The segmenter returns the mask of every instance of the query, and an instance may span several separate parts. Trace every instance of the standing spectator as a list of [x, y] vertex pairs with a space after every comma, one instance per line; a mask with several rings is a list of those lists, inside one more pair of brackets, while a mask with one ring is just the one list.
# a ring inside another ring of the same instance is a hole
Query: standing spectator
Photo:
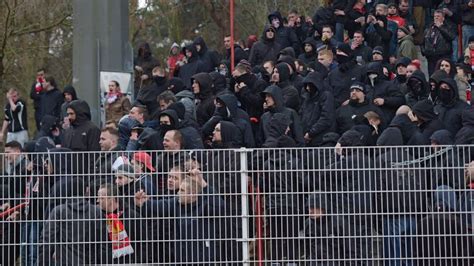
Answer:
[[36, 129], [39, 130], [41, 125], [40, 123], [42, 118], [41, 111], [41, 97], [44, 92], [43, 87], [45, 72], [44, 68], [40, 68], [37, 72], [35, 81], [33, 83], [31, 87], [30, 93], [30, 97], [33, 101], [34, 105], [35, 115]]
[[447, 78], [440, 81], [439, 86], [439, 97], [440, 103], [435, 106], [435, 111], [438, 115], [438, 118], [442, 121], [446, 128], [450, 131], [453, 136], [457, 133], [462, 126], [462, 112], [469, 107], [467, 104], [459, 99], [458, 91], [456, 83], [452, 78]]
[[298, 90], [290, 83], [290, 70], [288, 64], [282, 62], [277, 64], [274, 69], [274, 71], [271, 78], [271, 82], [276, 85], [280, 88], [283, 96], [284, 102], [285, 107], [291, 108], [296, 111], [299, 110], [300, 103], [300, 99]]
[[417, 69], [408, 79], [406, 84], [407, 90], [406, 88], [407, 93], [405, 95], [405, 99], [406, 103], [409, 107], [413, 107], [417, 102], [427, 99], [429, 95], [430, 89], [425, 77], [424, 73]]
[[[245, 52], [238, 44], [234, 42], [233, 47], [234, 45], [234, 66], [236, 66], [240, 61], [244, 59], [246, 60], [249, 58], [248, 57]], [[224, 45], [226, 58], [224, 58], [230, 62], [231, 60], [231, 44], [232, 46], [231, 40], [231, 36], [226, 36], [224, 39]]]
[[317, 57], [317, 45], [313, 38], [309, 37], [305, 39], [303, 43], [304, 47], [304, 49], [303, 53], [300, 54], [298, 58], [300, 60], [306, 64], [308, 64], [315, 61]]
[[139, 46], [137, 55], [134, 60], [135, 79], [134, 90], [134, 97], [136, 97], [140, 89], [150, 84], [151, 82], [152, 71], [155, 67], [160, 65], [159, 61], [152, 55], [151, 49], [149, 44], [143, 41]]
[[365, 40], [364, 35], [362, 31], [359, 30], [354, 32], [351, 44], [351, 48], [353, 51], [352, 53], [358, 63], [364, 65], [369, 62], [372, 61], [372, 48], [371, 48], [365, 44]]
[[28, 161], [23, 150], [22, 146], [19, 142], [15, 141], [5, 143], [5, 165], [4, 174], [6, 175], [0, 183], [0, 184], [9, 189], [9, 195], [15, 195], [20, 196], [24, 195], [26, 187], [27, 180], [26, 176], [28, 173], [27, 169], [27, 165]]
[[405, 27], [406, 25], [405, 19], [403, 17], [399, 16], [397, 7], [395, 3], [392, 2], [388, 4], [388, 12], [387, 19], [394, 22], [398, 25], [399, 29], [401, 27]]
[[460, 6], [462, 18], [462, 25], [463, 47], [467, 47], [468, 45], [468, 41], [471, 36], [474, 36], [474, 2], [470, 0], [463, 0], [461, 1], [460, 2]]
[[411, 60], [417, 59], [417, 52], [416, 48], [414, 44], [413, 38], [410, 34], [409, 30], [406, 27], [402, 26], [400, 27], [399, 27], [397, 31], [398, 45], [397, 54], [397, 58], [403, 57], [407, 57]]
[[300, 52], [300, 44], [297, 36], [293, 29], [288, 27], [284, 26], [283, 17], [279, 11], [274, 11], [268, 15], [268, 20], [270, 24], [276, 31], [276, 42], [280, 45], [281, 49], [287, 48], [288, 47], [292, 47], [297, 56]]
[[44, 82], [42, 86], [45, 92], [41, 96], [41, 117], [47, 115], [51, 115], [55, 117], [59, 120], [61, 116], [61, 107], [63, 103], [64, 99], [63, 93], [59, 90], [55, 80], [51, 75], [45, 75]]
[[399, 1], [398, 9], [398, 13], [400, 17], [402, 17], [405, 21], [405, 26], [409, 31], [411, 35], [415, 34], [417, 26], [416, 22], [413, 17], [413, 15], [410, 9], [410, 5], [408, 0], [403, 0]]
[[149, 115], [153, 116], [157, 112], [159, 108], [159, 104], [157, 98], [160, 94], [167, 90], [169, 85], [168, 78], [166, 77], [166, 73], [164, 67], [158, 66], [153, 69], [152, 74], [152, 82], [147, 86], [141, 89], [136, 97], [136, 101], [142, 105], [146, 106]]
[[433, 74], [435, 70], [435, 66], [437, 61], [442, 58], [447, 58], [451, 57], [452, 53], [452, 47], [451, 43], [455, 36], [455, 30], [450, 27], [445, 21], [445, 16], [442, 10], [436, 10], [434, 14], [434, 22], [425, 30], [424, 37], [424, 42], [422, 46], [422, 54], [427, 58], [428, 62], [428, 67], [429, 75]]
[[111, 175], [112, 171], [112, 166], [113, 164], [119, 156], [120, 147], [118, 144], [119, 138], [119, 134], [117, 129], [111, 128], [105, 128], [101, 130], [99, 144], [102, 152], [96, 160], [94, 164], [95, 169], [94, 173], [99, 176], [97, 178], [101, 182], [94, 182], [96, 186], [104, 183], [112, 183], [113, 179]]
[[454, 0], [442, 0], [440, 4], [438, 5], [437, 9], [442, 11], [444, 14], [446, 19], [445, 20], [446, 23], [451, 24], [451, 28], [455, 31], [454, 39], [452, 41], [452, 46], [453, 52], [450, 58], [453, 62], [457, 62], [459, 55], [460, 48], [458, 48], [459, 41], [458, 36], [458, 32], [457, 27], [461, 22], [461, 18], [459, 10], [459, 5], [458, 1]]
[[63, 94], [64, 98], [64, 102], [61, 106], [61, 115], [60, 120], [63, 125], [62, 127], [65, 129], [69, 127], [69, 121], [67, 118], [67, 106], [68, 108], [70, 102], [78, 99], [75, 89], [72, 85], [68, 85], [64, 87]]
[[250, 51], [249, 61], [252, 66], [263, 65], [263, 63], [267, 61], [271, 61], [275, 62], [282, 47], [276, 40], [276, 36], [277, 32], [275, 28], [267, 25], [265, 27], [260, 41], [257, 41], [252, 47]]
[[2, 143], [4, 138], [4, 134], [7, 130], [7, 137], [6, 142], [15, 141], [19, 142], [23, 146], [26, 141], [28, 141], [27, 111], [25, 102], [19, 98], [19, 93], [16, 89], [12, 88], [7, 92], [6, 98], [8, 102], [5, 107], [4, 111], [5, 115], [5, 119], [0, 133], [0, 140]]
[[387, 6], [384, 4], [378, 4], [376, 7], [375, 17], [374, 15], [368, 15], [365, 27], [366, 38], [367, 42], [370, 47], [382, 46], [385, 53], [384, 61], [387, 61], [390, 55], [391, 47], [392, 35], [396, 33], [396, 30], [393, 34], [389, 27], [387, 17]]
[[201, 62], [202, 62], [203, 66], [203, 72], [213, 72], [218, 67], [220, 60], [219, 55], [216, 51], [208, 49], [207, 45], [204, 40], [201, 36], [197, 36], [193, 43], [193, 44]]
[[74, 178], [70, 185], [77, 189], [77, 194], [72, 198], [67, 199], [67, 202], [54, 208], [45, 222], [40, 241], [38, 259], [38, 265], [46, 265], [67, 264], [69, 265], [80, 264], [78, 265], [111, 263], [112, 255], [112, 247], [106, 244], [107, 238], [107, 228], [102, 219], [103, 216], [98, 206], [88, 201], [86, 197], [86, 186], [81, 178]]
[[120, 85], [116, 80], [111, 80], [108, 85], [108, 91], [106, 97], [105, 106], [106, 122], [112, 121], [118, 123], [121, 118], [125, 115], [128, 114], [131, 108], [131, 104], [129, 99], [125, 93], [124, 95], [121, 91]]
[[185, 88], [190, 90], [192, 87], [192, 76], [198, 73], [205, 72], [205, 66], [201, 60], [199, 59], [199, 55], [194, 45], [188, 45], [183, 48], [184, 53], [186, 57], [186, 63], [182, 66], [179, 67], [178, 77], [182, 79], [185, 84]]
[[181, 51], [180, 47], [177, 43], [173, 43], [170, 49], [169, 54], [167, 61], [167, 65], [169, 77], [170, 79], [174, 77], [175, 76], [175, 72], [177, 65], [178, 62], [183, 60], [185, 56], [184, 55]]
[[196, 114], [198, 125], [202, 126], [211, 118], [214, 112], [214, 102], [213, 85], [211, 76], [207, 73], [199, 73], [192, 76], [192, 90], [195, 96], [196, 110]]

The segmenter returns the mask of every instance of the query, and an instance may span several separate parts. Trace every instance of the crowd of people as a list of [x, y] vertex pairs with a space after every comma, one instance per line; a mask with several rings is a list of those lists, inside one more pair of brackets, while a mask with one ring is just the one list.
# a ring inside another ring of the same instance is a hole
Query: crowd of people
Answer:
[[[246, 166], [253, 187], [263, 192], [266, 235], [271, 241], [268, 259], [294, 261], [302, 258], [314, 261], [358, 260], [367, 263], [375, 256], [386, 259], [391, 266], [414, 257], [431, 259], [435, 265], [469, 265], [472, 260], [472, 200], [474, 196], [474, 151], [466, 145], [474, 144], [474, 110], [471, 106], [474, 63], [474, 2], [465, 0], [419, 1], [334, 1], [322, 5], [311, 18], [304, 18], [294, 9], [285, 17], [278, 11], [270, 13], [260, 39], [251, 34], [245, 42], [232, 42], [230, 35], [223, 38], [225, 51], [220, 54], [207, 46], [202, 36], [182, 47], [173, 43], [166, 64], [154, 57], [148, 43], [139, 44], [135, 65], [135, 82], [132, 97], [122, 90], [118, 81], [110, 80], [104, 102], [106, 125], [101, 129], [91, 121], [91, 109], [71, 85], [60, 90], [53, 76], [40, 68], [29, 92], [34, 104], [36, 134], [32, 141], [28, 139], [27, 106], [15, 88], [8, 91], [1, 137], [6, 133], [5, 172], [2, 179], [1, 225], [3, 241], [17, 244], [2, 246], [2, 265], [11, 265], [19, 255], [24, 265], [154, 262], [182, 263], [241, 260], [241, 242], [235, 240], [241, 238], [241, 159], [237, 148], [266, 148], [253, 151]], [[370, 236], [383, 235], [383, 253], [376, 255]], [[300, 250], [299, 232], [304, 232], [306, 241]], [[427, 60], [427, 73], [422, 69], [422, 57]], [[410, 235], [420, 236], [414, 244]], [[80, 233], [84, 227], [92, 234]], [[422, 147], [408, 149], [407, 144]]]

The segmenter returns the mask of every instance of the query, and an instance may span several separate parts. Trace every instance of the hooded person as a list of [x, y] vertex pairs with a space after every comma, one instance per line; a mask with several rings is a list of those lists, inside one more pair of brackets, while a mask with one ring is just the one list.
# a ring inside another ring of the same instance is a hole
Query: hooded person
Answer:
[[203, 125], [202, 129], [202, 133], [205, 139], [206, 138], [211, 135], [216, 125], [221, 121], [230, 121], [238, 127], [241, 135], [243, 136], [244, 140], [242, 143], [244, 147], [250, 148], [255, 147], [255, 142], [252, 128], [248, 114], [243, 110], [238, 107], [238, 102], [236, 97], [232, 94], [222, 94], [217, 96], [216, 97], [216, 105], [214, 114], [212, 118]]
[[[240, 132], [240, 130], [233, 122], [223, 120], [218, 123], [220, 126], [219, 130], [215, 129], [214, 135], [212, 139], [212, 148], [224, 149], [235, 148], [240, 148], [244, 142], [244, 138]], [[215, 135], [220, 131], [220, 137]]]
[[[184, 145], [183, 149], [191, 150], [192, 149], [203, 149], [204, 147], [202, 139], [198, 131], [188, 123], [181, 123], [181, 120], [175, 110], [168, 108], [160, 113], [160, 125], [161, 133], [164, 137], [166, 131], [175, 129], [179, 130], [183, 137], [184, 141]], [[162, 119], [163, 116], [168, 116], [169, 124], [162, 123], [167, 119]]]
[[275, 85], [271, 85], [264, 90], [261, 94], [262, 98], [264, 98], [267, 107], [267, 111], [261, 116], [261, 128], [259, 133], [258, 138], [260, 145], [264, 143], [269, 136], [272, 118], [275, 114], [280, 113], [284, 114], [290, 122], [289, 131], [287, 135], [293, 138], [296, 142], [298, 146], [303, 146], [304, 142], [303, 133], [299, 116], [293, 109], [285, 107], [284, 103], [284, 99], [280, 88]]
[[292, 85], [297, 89], [298, 93], [303, 89], [303, 79], [302, 75], [300, 75], [299, 71], [296, 66], [296, 62], [297, 60], [295, 58], [288, 55], [283, 55], [285, 56], [282, 56], [278, 59], [277, 64], [282, 63], [286, 63], [290, 72], [289, 73], [289, 80]]
[[64, 102], [61, 106], [61, 116], [60, 118], [62, 122], [67, 115], [67, 107], [71, 101], [76, 100], [78, 99], [77, 94], [75, 88], [71, 85], [66, 85], [63, 90]]
[[[153, 68], [160, 65], [159, 61], [153, 56], [151, 50], [150, 45], [146, 42], [142, 42], [138, 47], [137, 55], [134, 59], [135, 78], [134, 91], [134, 97], [138, 94], [139, 90], [144, 87], [151, 83], [152, 72]], [[142, 79], [146, 74], [147, 79]]]
[[398, 58], [395, 64], [396, 76], [393, 82], [396, 86], [400, 86], [400, 91], [405, 94], [406, 92], [407, 72], [407, 67], [411, 62], [410, 58], [404, 57], [400, 57], [402, 58]]
[[56, 144], [61, 144], [63, 136], [63, 135], [60, 128], [60, 123], [56, 117], [50, 115], [46, 115], [42, 117], [41, 122], [41, 126], [34, 139], [38, 139], [45, 136], [50, 137], [55, 143]]
[[185, 90], [185, 85], [182, 79], [181, 79], [177, 77], [173, 77], [168, 79], [168, 88], [166, 88], [175, 94], [175, 95], [180, 92], [184, 90]]
[[218, 72], [212, 72], [208, 74], [211, 76], [213, 84], [214, 84], [214, 91], [213, 91], [215, 95], [222, 93], [228, 93], [232, 92], [229, 89], [229, 79], [222, 75]]
[[251, 48], [249, 57], [249, 61], [252, 66], [262, 65], [266, 61], [271, 61], [276, 62], [280, 51], [282, 47], [276, 40], [277, 36], [277, 30], [273, 27], [267, 24], [264, 28], [262, 35], [261, 40], [256, 42]]
[[296, 54], [299, 54], [300, 50], [300, 43], [296, 34], [293, 29], [288, 27], [284, 26], [282, 14], [278, 11], [274, 11], [268, 15], [268, 20], [269, 24], [275, 28], [276, 32], [276, 42], [279, 43], [282, 49], [289, 47], [293, 48]]
[[140, 123], [136, 120], [126, 115], [120, 119], [118, 125], [119, 137], [118, 146], [120, 150], [125, 150], [129, 142], [132, 129], [140, 125]]
[[430, 93], [429, 98], [433, 104], [434, 105], [438, 104], [439, 102], [439, 84], [443, 79], [448, 78], [449, 78], [449, 75], [443, 70], [437, 70], [429, 77]]
[[174, 77], [175, 71], [177, 67], [178, 62], [183, 60], [185, 56], [181, 51], [180, 47], [177, 43], [173, 43], [171, 47], [170, 48], [169, 55], [167, 59], [167, 65], [170, 79]]
[[434, 132], [430, 137], [431, 145], [452, 145], [454, 144], [454, 140], [452, 135], [450, 131], [446, 129], [442, 129]]
[[426, 80], [424, 73], [417, 69], [408, 79], [406, 83], [407, 93], [405, 96], [405, 101], [407, 106], [412, 107], [418, 102], [423, 100], [428, 99], [430, 90], [429, 85]]
[[423, 141], [420, 142], [422, 143], [418, 143], [418, 140], [421, 139], [423, 140], [423, 137], [421, 133], [419, 128], [413, 123], [407, 114], [399, 114], [394, 117], [390, 123], [388, 128], [393, 127], [394, 127], [399, 129], [402, 135], [403, 139], [403, 144], [406, 145], [425, 145], [427, 144]]
[[388, 120], [391, 120], [395, 114], [396, 111], [401, 105], [405, 104], [405, 100], [400, 90], [391, 82], [385, 78], [383, 71], [383, 67], [381, 62], [370, 62], [367, 67], [367, 76], [369, 87], [369, 91], [367, 94], [368, 99], [381, 108], [385, 115]]
[[460, 144], [474, 144], [474, 114], [473, 110], [471, 110], [467, 109], [463, 111], [462, 116], [462, 123], [463, 127], [459, 130], [455, 136], [455, 144], [459, 145]]
[[294, 110], [299, 110], [300, 102], [300, 98], [298, 90], [291, 84], [290, 79], [290, 72], [288, 64], [284, 63], [279, 63], [275, 66], [271, 81], [276, 85], [281, 88], [285, 106]]
[[192, 121], [194, 125], [195, 124], [198, 125], [197, 122], [196, 109], [195, 100], [195, 96], [193, 92], [188, 90], [183, 90], [174, 95], [179, 103], [180, 102], [184, 105], [185, 109], [185, 113], [184, 118], [186, 120]]
[[195, 96], [196, 110], [196, 116], [198, 124], [202, 126], [211, 118], [214, 112], [214, 100], [213, 85], [211, 76], [207, 73], [199, 73], [192, 76], [192, 90]]
[[323, 137], [326, 133], [333, 132], [335, 129], [335, 117], [334, 98], [331, 92], [325, 89], [322, 76], [316, 72], [311, 72], [304, 78], [304, 92], [302, 93], [303, 103], [299, 113], [300, 113], [305, 140], [307, 142], [307, 146], [318, 146], [322, 143]]
[[219, 56], [217, 52], [208, 48], [206, 43], [204, 39], [200, 36], [197, 36], [193, 42], [193, 45], [195, 48], [199, 57], [199, 59], [202, 63], [203, 67], [203, 72], [209, 72], [207, 73], [214, 71], [218, 67], [220, 60]]
[[458, 91], [456, 83], [453, 78], [446, 78], [441, 80], [439, 84], [439, 99], [440, 103], [435, 106], [435, 112], [440, 120], [450, 132], [454, 135], [461, 129], [462, 125], [462, 114], [465, 109], [468, 109], [469, 105], [459, 99]]
[[420, 130], [422, 135], [423, 135], [424, 143], [417, 143], [420, 144], [429, 144], [430, 138], [434, 132], [439, 130], [444, 129], [444, 126], [438, 118], [434, 111], [433, 106], [429, 100], [425, 99], [416, 103], [412, 108], [412, 115], [410, 117], [412, 121], [416, 123]]
[[100, 149], [99, 141], [100, 133], [100, 129], [91, 122], [91, 114], [89, 105], [85, 101], [81, 100], [76, 100], [71, 102], [67, 109], [69, 122], [70, 120], [71, 127], [64, 131], [64, 138], [62, 143], [62, 147], [68, 148], [74, 151], [99, 151]]
[[192, 86], [192, 76], [198, 73], [205, 72], [205, 66], [199, 58], [198, 52], [196, 50], [195, 46], [191, 44], [184, 47], [183, 52], [187, 59], [187, 63], [180, 67], [178, 71], [178, 76], [184, 83], [187, 89], [191, 90]]
[[330, 71], [327, 78], [327, 83], [331, 89], [333, 95], [335, 99], [335, 108], [340, 107], [344, 102], [350, 98], [350, 86], [356, 81], [362, 82], [366, 79], [365, 75], [365, 71], [363, 67], [358, 65], [354, 57], [353, 56], [351, 48], [348, 44], [338, 44], [336, 51], [336, 59], [339, 64], [336, 68]]
[[[388, 29], [388, 22], [386, 16], [382, 15], [375, 15], [376, 20], [383, 22], [383, 26], [376, 22], [372, 24], [366, 24], [365, 31], [365, 39], [369, 47], [374, 47], [379, 46], [383, 47], [383, 51], [387, 51], [384, 56], [384, 61], [388, 61], [389, 52], [391, 47], [390, 46], [392, 41], [392, 37], [393, 33]], [[394, 40], [396, 44], [396, 37]]]
[[136, 97], [134, 105], [137, 105], [137, 103], [146, 107], [148, 114], [153, 115], [159, 110], [159, 103], [157, 99], [158, 96], [167, 90], [169, 86], [169, 82], [164, 68], [160, 67], [153, 68], [152, 82], [147, 86], [141, 89]]

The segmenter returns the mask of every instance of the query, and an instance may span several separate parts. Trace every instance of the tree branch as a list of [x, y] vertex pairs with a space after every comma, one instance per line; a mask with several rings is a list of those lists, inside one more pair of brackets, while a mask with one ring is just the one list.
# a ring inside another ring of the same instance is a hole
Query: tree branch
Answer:
[[54, 22], [49, 25], [42, 27], [34, 29], [28, 29], [33, 27], [25, 27], [25, 28], [14, 31], [13, 31], [11, 36], [19, 36], [28, 34], [32, 34], [50, 30], [56, 27], [61, 24], [68, 18], [72, 15], [70, 14], [66, 14], [60, 19]]

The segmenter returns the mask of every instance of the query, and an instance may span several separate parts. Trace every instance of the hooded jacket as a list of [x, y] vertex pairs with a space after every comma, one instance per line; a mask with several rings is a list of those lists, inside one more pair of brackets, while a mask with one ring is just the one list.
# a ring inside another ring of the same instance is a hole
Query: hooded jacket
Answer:
[[[405, 104], [405, 100], [402, 94], [398, 88], [394, 86], [394, 84], [384, 78], [383, 69], [383, 65], [379, 62], [373, 62], [368, 64], [367, 71], [367, 75], [369, 80], [367, 82], [369, 85], [369, 91], [366, 96], [371, 101], [377, 98], [380, 98], [384, 99], [384, 104], [380, 107], [384, 113], [387, 120], [391, 120], [395, 114], [395, 112], [401, 105]], [[378, 75], [377, 76], [372, 84], [369, 76], [372, 72]]]
[[298, 59], [302, 61], [306, 64], [316, 61], [317, 57], [317, 45], [313, 37], [307, 37], [303, 43], [303, 47], [307, 44], [311, 45], [312, 46], [312, 50], [309, 53], [307, 52], [303, 49], [303, 53], [301, 53], [298, 58]]
[[249, 116], [258, 119], [255, 121], [258, 121], [263, 112], [263, 100], [261, 97], [261, 92], [266, 88], [267, 84], [264, 80], [260, 79], [252, 73], [246, 73], [234, 79], [236, 83], [243, 83], [246, 85], [238, 92], [234, 92], [237, 98], [241, 105], [241, 108], [247, 112]]
[[356, 61], [352, 58], [349, 62], [343, 63], [338, 65], [338, 67], [330, 71], [326, 80], [330, 88], [335, 99], [335, 108], [340, 107], [342, 103], [350, 98], [350, 86], [356, 81], [363, 82], [366, 80], [365, 73], [365, 69], [361, 66], [358, 65]]
[[211, 135], [216, 125], [221, 121], [229, 121], [236, 125], [239, 129], [241, 137], [242, 135], [244, 140], [240, 143], [245, 147], [250, 148], [255, 147], [255, 142], [252, 129], [249, 118], [248, 114], [244, 111], [238, 107], [237, 98], [232, 94], [222, 94], [216, 97], [216, 99], [224, 103], [224, 106], [219, 108], [217, 107], [215, 108], [215, 112], [211, 119], [204, 124], [202, 128], [202, 133], [205, 138]]
[[279, 75], [279, 80], [277, 84], [281, 89], [282, 91], [285, 106], [294, 110], [299, 110], [300, 102], [300, 97], [297, 89], [291, 84], [290, 79], [290, 72], [288, 64], [281, 62], [283, 63], [278, 63], [275, 67], [277, 68]]
[[168, 89], [169, 84], [168, 79], [165, 77], [160, 79], [154, 79], [152, 83], [145, 87], [140, 90], [136, 98], [136, 102], [146, 106], [148, 114], [153, 115], [159, 108], [159, 103], [156, 98], [162, 93]]
[[[427, 82], [424, 73], [417, 69], [407, 81], [406, 86], [408, 91], [405, 97], [406, 104], [411, 107], [412, 107], [418, 102], [423, 100], [428, 99], [429, 94], [430, 90], [430, 86]], [[421, 86], [419, 87], [414, 86], [414, 84], [416, 84], [420, 83], [421, 81]], [[418, 82], [412, 81], [410, 80], [416, 80], [420, 82]]]
[[51, 115], [60, 118], [62, 114], [61, 111], [62, 105], [64, 101], [64, 97], [62, 92], [57, 88], [54, 88], [41, 94], [41, 103], [40, 101], [41, 109], [41, 117], [45, 116], [46, 115]]
[[195, 98], [194, 94], [191, 91], [187, 90], [183, 90], [175, 94], [176, 99], [184, 105], [185, 109], [185, 119], [188, 120], [196, 122], [196, 106], [194, 102]]
[[214, 102], [213, 85], [211, 76], [207, 73], [198, 73], [200, 74], [193, 75], [192, 78], [194, 80], [200, 85], [200, 89], [199, 93], [195, 94], [196, 110], [197, 121], [200, 126], [203, 126], [212, 116], [214, 112]]
[[[252, 47], [250, 52], [249, 61], [252, 66], [261, 65], [266, 61], [270, 60], [275, 62], [282, 47], [276, 40], [277, 36], [277, 32], [276, 29], [268, 25], [267, 24], [264, 28], [262, 35], [261, 40], [255, 43]], [[274, 35], [275, 35], [273, 39], [268, 39], [266, 36], [266, 32], [271, 29], [274, 31]]]
[[64, 137], [62, 147], [68, 148], [74, 151], [99, 151], [100, 149], [99, 140], [101, 132], [99, 128], [94, 124], [90, 121], [91, 115], [89, 106], [86, 101], [80, 100], [76, 100], [71, 102], [68, 108], [70, 108], [74, 111], [76, 115], [76, 119], [71, 123], [71, 127], [64, 131]]
[[205, 72], [206, 72], [206, 70], [205, 66], [201, 60], [200, 61], [199, 56], [196, 50], [194, 45], [187, 45], [183, 50], [184, 54], [186, 50], [192, 52], [192, 56], [189, 58], [187, 58], [187, 63], [182, 66], [178, 69], [178, 76], [184, 83], [186, 88], [190, 90], [192, 89], [192, 76], [198, 73]]
[[63, 137], [62, 131], [59, 136], [53, 136], [52, 131], [56, 128], [60, 129], [60, 124], [58, 120], [59, 119], [55, 117], [50, 115], [47, 115], [42, 117], [41, 122], [41, 126], [34, 139], [38, 139], [42, 137], [50, 137], [57, 144], [61, 144]]
[[363, 32], [365, 32], [366, 40], [367, 44], [371, 47], [382, 46], [384, 51], [385, 51], [384, 56], [385, 59], [388, 59], [390, 49], [390, 45], [392, 38], [393, 33], [388, 29], [388, 21], [386, 16], [377, 16], [376, 19], [383, 21], [384, 25], [382, 28], [378, 23], [370, 24], [366, 24], [363, 28]]
[[403, 144], [406, 145], [425, 145], [427, 144], [423, 137], [422, 136], [420, 129], [414, 124], [406, 114], [402, 114], [400, 115], [396, 115], [392, 120], [389, 126], [390, 127], [394, 127], [399, 128], [403, 137]]
[[433, 91], [430, 84], [430, 91], [429, 98], [434, 105], [438, 104], [439, 102], [439, 84], [441, 81], [442, 80], [446, 78], [449, 78], [449, 75], [443, 70], [437, 70], [430, 76], [429, 81], [430, 83], [434, 82], [436, 85], [436, 86]]
[[442, 79], [439, 84], [445, 83], [449, 86], [450, 90], [439, 90], [439, 95], [440, 103], [435, 106], [435, 113], [437, 113], [439, 119], [452, 134], [456, 135], [459, 130], [462, 126], [462, 115], [463, 111], [469, 107], [466, 103], [460, 100], [456, 83], [453, 79], [449, 78]]
[[418, 58], [416, 47], [414, 43], [413, 37], [410, 35], [406, 35], [405, 37], [398, 39], [397, 57], [399, 58], [402, 57], [406, 57], [412, 59], [410, 60], [417, 59], [417, 56]]
[[345, 132], [351, 129], [355, 124], [354, 118], [358, 116], [362, 116], [369, 111], [373, 111], [379, 115], [382, 121], [382, 124], [386, 124], [386, 120], [383, 111], [378, 107], [373, 104], [366, 99], [363, 103], [358, 103], [351, 101], [346, 105], [342, 106], [337, 109], [335, 113], [336, 125], [336, 132], [342, 135]]
[[312, 146], [318, 146], [322, 143], [323, 137], [326, 133], [333, 132], [335, 129], [335, 112], [333, 95], [327, 89], [326, 91], [323, 85], [323, 78], [318, 72], [310, 72], [304, 80], [305, 87], [310, 85], [310, 90], [308, 93], [305, 88], [302, 96], [304, 100], [300, 112], [301, 120], [304, 133], [308, 133], [312, 140], [310, 144]]
[[197, 50], [196, 46], [198, 45], [201, 47], [198, 53], [199, 59], [202, 63], [204, 68], [203, 71], [206, 72], [210, 72], [214, 71], [216, 67], [218, 67], [220, 60], [219, 56], [216, 51], [210, 50], [204, 40], [201, 36], [197, 36], [199, 37], [196, 37], [193, 43], [194, 48]]
[[221, 133], [222, 143], [221, 143], [215, 146], [213, 142], [213, 148], [239, 148], [243, 146], [244, 140], [243, 136], [240, 132], [240, 129], [233, 123], [229, 121], [223, 121], [223, 120], [219, 122], [221, 125]]
[[280, 26], [276, 30], [276, 42], [279, 43], [282, 49], [288, 47], [292, 47], [297, 55], [298, 53], [299, 55], [300, 48], [300, 44], [297, 36], [293, 29], [284, 26], [282, 14], [278, 11], [274, 11], [268, 15], [268, 19], [270, 26], [272, 21], [272, 20], [275, 16], [280, 22]]
[[271, 124], [272, 117], [277, 113], [283, 113], [290, 122], [290, 131], [289, 135], [296, 141], [298, 146], [303, 146], [304, 144], [303, 133], [299, 116], [293, 109], [284, 106], [284, 101], [282, 93], [280, 88], [275, 85], [271, 85], [265, 89], [262, 93], [262, 99], [267, 94], [271, 95], [276, 105], [272, 107], [266, 112], [261, 116], [261, 129], [259, 135], [259, 141], [260, 145], [264, 143], [269, 136]]
[[[72, 100], [76, 100], [78, 99], [75, 88], [71, 85], [64, 86], [63, 95], [64, 98], [65, 93], [69, 93], [72, 97]], [[67, 117], [67, 108], [69, 104], [69, 102], [64, 101], [64, 102], [61, 106], [61, 116], [60, 118], [62, 122], [64, 118]]]
[[184, 141], [184, 145], [183, 149], [203, 149], [204, 147], [203, 142], [199, 133], [194, 127], [188, 125], [181, 122], [176, 112], [170, 109], [167, 109], [161, 112], [160, 116], [167, 115], [170, 119], [171, 124], [173, 128], [179, 130], [183, 137]]

